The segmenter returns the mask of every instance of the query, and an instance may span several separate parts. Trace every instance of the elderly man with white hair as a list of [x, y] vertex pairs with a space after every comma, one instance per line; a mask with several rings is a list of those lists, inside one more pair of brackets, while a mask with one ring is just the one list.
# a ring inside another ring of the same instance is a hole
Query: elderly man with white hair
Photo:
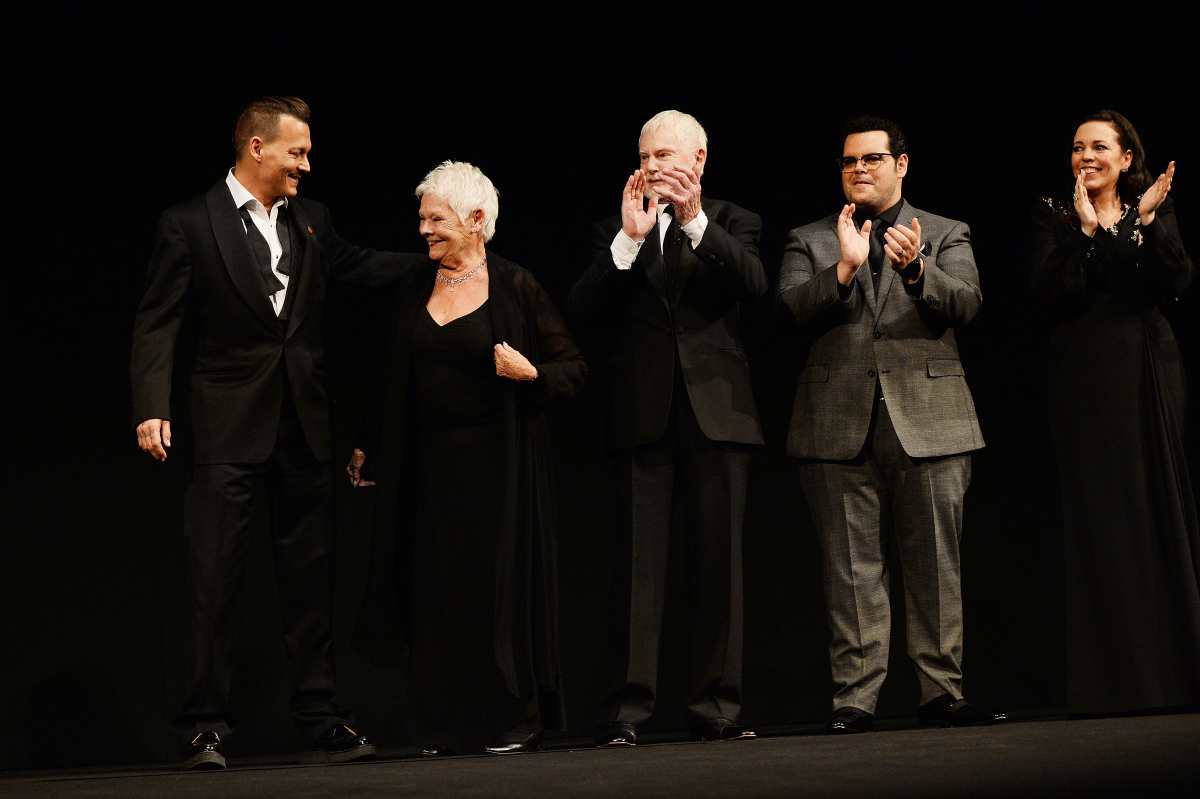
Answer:
[[568, 308], [578, 321], [604, 329], [612, 351], [602, 360], [611, 366], [606, 439], [623, 467], [617, 494], [625, 500], [614, 584], [612, 650], [618, 659], [619, 684], [609, 699], [600, 745], [636, 745], [636, 729], [655, 709], [658, 653], [672, 517], [680, 518], [692, 597], [692, 644], [688, 720], [695, 738], [730, 741], [755, 735], [740, 724], [742, 669], [742, 527], [751, 448], [763, 440], [738, 322], [742, 303], [764, 295], [768, 283], [757, 251], [761, 225], [758, 215], [730, 203], [701, 196], [701, 179], [709, 153], [705, 131], [693, 116], [669, 109], [646, 121], [639, 139], [640, 168], [629, 176], [621, 195], [620, 214], [596, 225], [591, 265], [571, 291]]
[[[539, 749], [544, 728], [563, 726], [557, 639], [556, 520], [545, 403], [576, 395], [586, 379], [586, 366], [557, 310], [531, 273], [485, 248], [497, 228], [498, 195], [490, 180], [472, 164], [446, 161], [430, 172], [415, 190], [420, 201], [420, 232], [429, 248], [430, 269], [397, 289], [391, 354], [377, 411], [346, 469], [354, 486], [378, 485], [375, 552], [395, 552], [392, 557], [374, 556], [367, 617], [378, 620], [381, 608], [408, 635], [417, 733], [424, 736], [426, 756], [480, 749], [503, 755]], [[377, 470], [372, 482], [363, 477], [368, 451]]]

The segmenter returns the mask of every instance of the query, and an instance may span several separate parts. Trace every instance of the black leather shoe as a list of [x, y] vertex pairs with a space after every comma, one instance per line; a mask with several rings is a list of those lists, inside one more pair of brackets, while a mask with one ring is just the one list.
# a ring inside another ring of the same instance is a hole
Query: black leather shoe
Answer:
[[722, 741], [745, 740], [753, 739], [757, 737], [756, 733], [751, 729], [745, 726], [737, 724], [727, 719], [707, 720], [701, 724], [693, 726], [692, 732], [694, 739], [704, 741]]
[[608, 747], [612, 748], [637, 746], [637, 735], [634, 725], [627, 722], [611, 722], [597, 738], [596, 743], [598, 747]]
[[346, 724], [341, 724], [332, 728], [321, 736], [306, 758], [306, 762], [321, 763], [341, 763], [371, 758], [376, 755], [376, 748], [367, 738]]
[[452, 756], [456, 754], [454, 750], [443, 744], [430, 744], [423, 748], [420, 752], [421, 757], [435, 757]]
[[537, 730], [523, 736], [516, 740], [498, 743], [484, 748], [487, 753], [495, 755], [506, 755], [536, 752], [541, 748], [543, 737], [543, 730]]
[[226, 769], [226, 759], [223, 753], [223, 745], [217, 732], [209, 730], [197, 734], [184, 749], [182, 768], [187, 769], [210, 770]]
[[964, 699], [955, 700], [948, 693], [921, 706], [918, 710], [918, 722], [924, 726], [956, 727], [988, 725], [1007, 721], [1006, 713], [990, 712], [973, 705]]
[[835, 710], [827, 727], [827, 732], [834, 735], [866, 733], [872, 730], [874, 718], [872, 714], [855, 707], [847, 706]]

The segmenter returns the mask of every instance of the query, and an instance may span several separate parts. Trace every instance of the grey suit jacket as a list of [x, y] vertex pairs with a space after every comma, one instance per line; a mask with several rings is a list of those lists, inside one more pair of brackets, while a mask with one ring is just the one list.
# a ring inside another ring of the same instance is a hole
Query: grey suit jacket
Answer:
[[865, 443], [878, 382], [900, 442], [910, 457], [931, 457], [967, 452], [985, 446], [953, 331], [973, 319], [982, 300], [967, 224], [921, 211], [904, 202], [896, 223], [910, 226], [914, 215], [921, 223], [923, 243], [928, 243], [923, 280], [914, 291], [885, 263], [877, 296], [866, 264], [856, 273], [853, 291], [845, 302], [839, 295], [835, 268], [840, 255], [835, 215], [789, 232], [779, 280], [778, 300], [800, 327], [816, 337], [806, 364], [800, 373], [787, 442], [788, 453], [795, 457], [828, 460], [847, 460], [856, 457]]

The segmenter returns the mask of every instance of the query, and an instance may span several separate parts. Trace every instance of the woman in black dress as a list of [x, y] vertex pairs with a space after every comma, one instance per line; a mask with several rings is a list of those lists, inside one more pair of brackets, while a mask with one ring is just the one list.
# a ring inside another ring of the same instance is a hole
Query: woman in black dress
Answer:
[[[476, 749], [491, 741], [487, 751], [501, 755], [538, 749], [544, 727], [561, 727], [561, 680], [558, 667], [555, 532], [556, 523], [544, 404], [577, 394], [586, 377], [586, 366], [557, 311], [531, 273], [484, 249], [495, 228], [499, 200], [491, 181], [471, 164], [446, 162], [431, 171], [415, 191], [420, 200], [420, 229], [432, 261], [428, 273], [397, 291], [395, 335], [373, 453], [379, 489], [369, 613], [379, 613], [380, 603], [398, 618], [409, 648], [416, 727], [429, 755]], [[347, 469], [353, 484], [361, 486], [366, 453], [357, 448]]]
[[1155, 180], [1147, 171], [1141, 139], [1124, 115], [1103, 110], [1086, 118], [1074, 134], [1070, 163], [1076, 186], [1071, 201], [1043, 198], [1035, 210], [1034, 292], [1051, 309], [1054, 323], [1050, 340], [1052, 417], [1064, 512], [1067, 619], [1067, 699], [1072, 713], [1103, 714], [1192, 705], [1200, 701], [1200, 531], [1184, 445], [1185, 377], [1175, 337], [1159, 306], [1175, 299], [1192, 282], [1193, 264], [1184, 250], [1169, 195], [1175, 163]]

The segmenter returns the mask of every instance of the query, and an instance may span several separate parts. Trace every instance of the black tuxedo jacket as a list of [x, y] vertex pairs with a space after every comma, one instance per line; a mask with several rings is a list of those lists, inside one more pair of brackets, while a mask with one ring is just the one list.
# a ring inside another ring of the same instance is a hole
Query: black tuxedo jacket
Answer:
[[133, 423], [152, 418], [172, 419], [171, 382], [179, 329], [188, 315], [196, 337], [196, 354], [190, 368], [195, 463], [258, 463], [268, 459], [275, 445], [284, 391], [290, 391], [310, 449], [322, 461], [330, 458], [329, 404], [324, 383], [323, 306], [328, 280], [343, 279], [369, 286], [384, 284], [430, 262], [425, 256], [387, 253], [352, 246], [336, 235], [328, 210], [316, 201], [294, 198], [288, 204], [288, 222], [292, 227], [291, 273], [285, 301], [286, 322], [277, 317], [263, 287], [241, 219], [224, 179], [207, 192], [163, 212], [149, 266], [146, 289], [135, 320], [131, 361]]
[[738, 329], [740, 303], [763, 295], [768, 283], [757, 251], [762, 222], [757, 215], [728, 202], [706, 198], [701, 202], [709, 223], [701, 242], [694, 250], [688, 240], [682, 246], [678, 298], [671, 298], [666, 291], [662, 251], [658, 229], [651, 230], [630, 270], [618, 270], [609, 249], [622, 223], [617, 215], [594, 226], [591, 265], [569, 293], [568, 310], [579, 323], [604, 329], [609, 357], [603, 359], [610, 383], [607, 441], [611, 449], [624, 449], [655, 441], [664, 435], [671, 405], [677, 354], [691, 407], [704, 434], [711, 440], [760, 445], [763, 439], [751, 385], [749, 367]]

